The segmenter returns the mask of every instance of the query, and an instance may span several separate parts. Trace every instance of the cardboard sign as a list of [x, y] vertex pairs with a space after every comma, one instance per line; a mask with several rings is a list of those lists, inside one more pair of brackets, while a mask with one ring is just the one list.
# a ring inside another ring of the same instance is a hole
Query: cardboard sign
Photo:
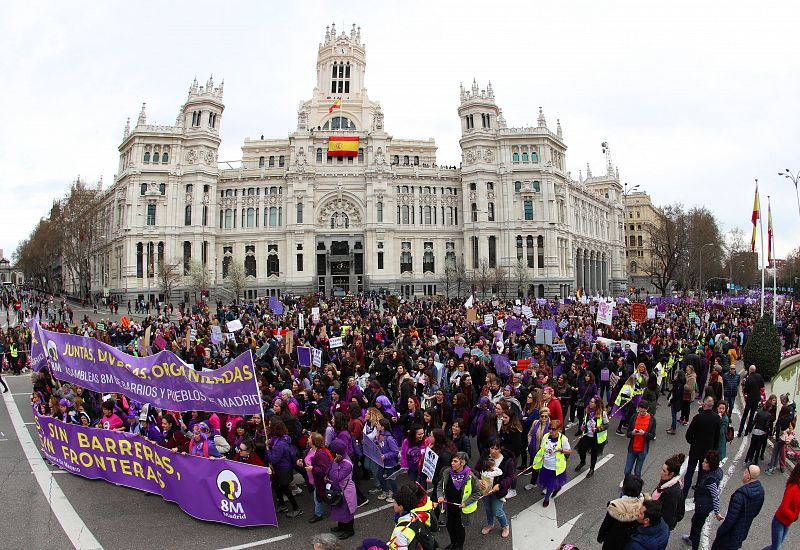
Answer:
[[477, 321], [477, 313], [476, 309], [472, 308], [470, 308], [466, 310], [466, 318], [468, 322], [473, 322]]
[[433, 451], [430, 447], [426, 447], [421, 471], [427, 479], [433, 479], [435, 475], [437, 463], [438, 463], [438, 454]]
[[647, 314], [645, 305], [641, 303], [634, 303], [631, 307], [631, 316], [634, 321], [639, 322], [645, 322]]
[[342, 338], [340, 337], [331, 337], [329, 340], [329, 346], [331, 349], [335, 349], [343, 346]]
[[521, 310], [523, 315], [525, 315], [528, 319], [532, 319], [533, 315], [531, 307], [526, 305], [527, 306], [522, 306]]

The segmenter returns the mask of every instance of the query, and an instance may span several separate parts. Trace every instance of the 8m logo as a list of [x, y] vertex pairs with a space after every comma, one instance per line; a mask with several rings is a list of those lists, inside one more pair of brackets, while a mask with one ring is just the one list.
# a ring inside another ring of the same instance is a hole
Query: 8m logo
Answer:
[[225, 498], [221, 500], [219, 506], [224, 516], [230, 519], [246, 519], [246, 514], [242, 504], [234, 501], [241, 497], [242, 489], [241, 482], [234, 472], [226, 469], [221, 471], [218, 475], [216, 481], [217, 488], [223, 494]]

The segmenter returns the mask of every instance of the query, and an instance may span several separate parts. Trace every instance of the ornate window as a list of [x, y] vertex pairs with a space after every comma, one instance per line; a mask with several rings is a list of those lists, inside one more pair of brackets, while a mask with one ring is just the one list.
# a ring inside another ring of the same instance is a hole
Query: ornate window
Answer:
[[284, 167], [285, 165], [285, 159], [284, 155], [280, 155], [279, 158], [278, 163], [279, 161], [279, 167]]
[[376, 220], [379, 224], [383, 222], [383, 203], [379, 201], [376, 205]]
[[148, 226], [154, 226], [156, 223], [156, 204], [147, 204], [147, 213], [146, 222]]
[[522, 260], [523, 256], [523, 237], [518, 235], [516, 238], [516, 244], [517, 260]]
[[190, 271], [191, 257], [192, 256], [191, 243], [190, 241], [184, 241], [183, 246], [183, 274], [188, 275]]
[[153, 163], [158, 163], [160, 159], [160, 156], [158, 151], [154, 151], [152, 159]]
[[488, 252], [489, 268], [497, 268], [496, 253], [496, 237], [491, 235], [488, 239]]
[[407, 272], [411, 273], [413, 270], [412, 265], [411, 242], [401, 242], [400, 266], [400, 270], [401, 274]]
[[529, 221], [534, 220], [534, 210], [533, 201], [529, 199], [524, 201], [524, 220]]
[[330, 219], [330, 229], [343, 228], [348, 229], [350, 224], [349, 216], [344, 212], [334, 212]]
[[267, 276], [279, 276], [279, 268], [278, 245], [268, 245], [267, 268]]
[[169, 155], [168, 151], [164, 151], [162, 155], [162, 162], [163, 164], [167, 164], [169, 161]]
[[455, 246], [455, 242], [446, 242], [445, 265], [450, 269], [455, 269], [456, 265]]
[[192, 215], [192, 209], [191, 205], [186, 205], [185, 209], [184, 224], [186, 226], [190, 226], [192, 222], [191, 223]]
[[512, 157], [512, 162], [517, 163], [519, 162], [519, 153], [517, 152], [513, 152]]
[[335, 61], [332, 66], [331, 77], [331, 93], [347, 94], [350, 90], [350, 76], [351, 68], [349, 62], [341, 62]]
[[226, 209], [224, 213], [224, 229], [230, 229], [235, 228], [234, 210], [230, 209]]
[[248, 277], [256, 277], [257, 275], [256, 267], [255, 246], [253, 245], [246, 245], [245, 248], [245, 259], [244, 263], [245, 271], [245, 275]]
[[145, 196], [147, 191], [147, 183], [142, 183], [140, 186], [140, 194], [141, 196]]
[[208, 225], [208, 206], [204, 205], [203, 207], [202, 214], [202, 225], [204, 226]]
[[356, 127], [353, 121], [348, 118], [344, 116], [333, 116], [330, 120], [326, 121], [323, 127], [323, 130], [355, 130]]
[[300, 224], [303, 223], [303, 203], [299, 201], [296, 205], [296, 223]]
[[471, 241], [472, 255], [472, 265], [473, 269], [477, 269], [479, 264], [479, 245], [477, 236], [470, 237]]
[[529, 268], [534, 268], [534, 240], [532, 236], [528, 235], [526, 239], [527, 259], [527, 264]]
[[489, 202], [487, 206], [488, 206], [488, 221], [495, 221], [495, 206], [493, 202]]
[[147, 266], [148, 278], [151, 278], [155, 276], [155, 254], [154, 245], [151, 241], [147, 245]]
[[477, 222], [478, 220], [478, 211], [477, 204], [472, 202], [471, 207], [471, 218], [472, 222]]
[[544, 236], [538, 236], [537, 241], [537, 261], [539, 269], [544, 268]]
[[423, 273], [435, 273], [433, 247], [433, 242], [424, 242], [423, 265]]
[[223, 279], [228, 278], [229, 269], [233, 259], [233, 249], [231, 246], [223, 247], [222, 274]]
[[162, 183], [160, 184], [159, 185], [159, 192], [163, 197], [165, 194], [166, 188], [166, 184]]
[[149, 151], [145, 151], [143, 159], [144, 164], [145, 163], [149, 163], [150, 161], [150, 153]]
[[136, 274], [137, 278], [143, 278], [143, 243], [139, 242], [136, 246]]

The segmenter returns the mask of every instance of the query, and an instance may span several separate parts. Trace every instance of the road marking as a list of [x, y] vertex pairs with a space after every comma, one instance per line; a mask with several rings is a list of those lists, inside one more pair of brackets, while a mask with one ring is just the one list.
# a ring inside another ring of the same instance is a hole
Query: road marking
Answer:
[[391, 504], [387, 504], [378, 507], [355, 515], [354, 518], [359, 518], [367, 516], [393, 507], [394, 505], [392, 502]]
[[277, 536], [272, 538], [260, 540], [229, 547], [224, 548], [219, 550], [242, 550], [268, 544], [279, 541], [288, 539], [293, 535], [289, 534], [284, 534], [286, 535]]
[[35, 425], [35, 422], [24, 422], [24, 425], [28, 426], [29, 425]]
[[76, 550], [103, 550], [102, 546], [77, 513], [59, 486], [41, 455], [22, 419], [21, 415], [12, 396], [6, 393], [3, 396], [9, 416], [18, 438], [19, 443], [43, 493], [54, 515]]
[[[512, 528], [512, 545], [514, 550], [525, 550], [539, 546], [543, 543], [547, 548], [556, 547], [560, 545], [583, 515], [582, 513], [568, 521], [559, 527], [557, 519], [556, 503], [560, 496], [585, 479], [588, 472], [588, 469], [564, 485], [559, 493], [559, 497], [551, 497], [550, 507], [544, 508], [540, 500], [511, 518]], [[613, 458], [614, 454], [607, 454], [595, 464], [595, 471]]]

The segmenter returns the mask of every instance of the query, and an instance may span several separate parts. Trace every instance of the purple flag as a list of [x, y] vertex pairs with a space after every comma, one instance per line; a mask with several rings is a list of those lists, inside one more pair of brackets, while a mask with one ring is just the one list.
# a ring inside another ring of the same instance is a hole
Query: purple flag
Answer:
[[37, 430], [43, 454], [53, 463], [68, 472], [91, 479], [102, 479], [115, 484], [159, 495], [167, 501], [174, 502], [185, 512], [194, 518], [239, 526], [278, 525], [272, 497], [270, 477], [265, 468], [229, 460], [210, 460], [189, 455], [176, 454], [137, 435], [85, 427], [62, 422], [51, 417], [41, 416], [34, 410]]
[[31, 347], [29, 356], [30, 356], [31, 369], [35, 371], [41, 370], [46, 364], [46, 356], [41, 337], [39, 323], [39, 315], [37, 313], [32, 320], [28, 321], [28, 326], [31, 332]]
[[96, 339], [40, 329], [39, 333], [54, 377], [100, 393], [121, 393], [135, 400], [152, 404], [160, 408], [182, 412], [196, 410], [233, 413], [242, 415], [261, 414], [261, 400], [255, 379], [252, 355], [249, 350], [218, 370], [203, 372], [194, 371], [184, 364], [182, 360], [170, 351], [163, 351], [147, 357], [130, 356]]
[[523, 331], [523, 324], [521, 320], [514, 318], [506, 318], [505, 331], [513, 332], [520, 335]]
[[167, 342], [159, 332], [156, 337], [154, 341], [155, 346], [159, 349], [161, 350], [165, 350], [166, 349], [168, 344]]
[[277, 296], [271, 296], [269, 300], [269, 305], [270, 309], [274, 314], [278, 315], [282, 315], [284, 310], [283, 309], [283, 304]]
[[508, 356], [501, 354], [492, 354], [491, 356], [496, 372], [500, 375], [507, 376], [511, 374], [510, 363]]

